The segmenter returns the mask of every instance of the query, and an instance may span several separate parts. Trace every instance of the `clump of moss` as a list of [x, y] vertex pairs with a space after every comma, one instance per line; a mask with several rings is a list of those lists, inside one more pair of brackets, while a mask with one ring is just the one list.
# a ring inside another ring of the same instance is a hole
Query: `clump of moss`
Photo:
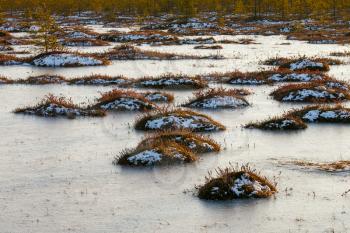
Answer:
[[80, 116], [102, 117], [106, 115], [105, 111], [93, 109], [89, 107], [85, 108], [74, 104], [71, 99], [67, 99], [63, 97], [57, 97], [50, 94], [43, 99], [40, 103], [33, 107], [29, 107], [19, 108], [14, 111], [14, 113], [19, 114], [19, 113], [24, 114], [35, 115], [45, 117], [56, 117], [61, 116], [69, 118], [74, 118]]
[[98, 100], [98, 103], [94, 106], [105, 110], [130, 111], [147, 111], [157, 109], [157, 106], [146, 98], [143, 95], [131, 90], [124, 90], [116, 89], [109, 92], [103, 94]]
[[82, 77], [76, 78], [69, 80], [69, 84], [74, 85], [93, 85], [100, 86], [117, 85], [124, 84], [128, 82], [128, 80], [126, 77], [122, 76], [118, 76], [114, 77], [106, 75], [94, 74], [93, 75]]
[[315, 82], [306, 83], [300, 84], [291, 84], [280, 87], [274, 91], [270, 94], [275, 100], [287, 102], [314, 102], [318, 103], [331, 102], [337, 102], [346, 100], [350, 100], [350, 95], [348, 90], [344, 90], [343, 88], [339, 88], [339, 86], [342, 86], [341, 83], [328, 83], [315, 81]]
[[172, 165], [182, 163], [190, 163], [196, 161], [198, 158], [192, 151], [186, 147], [172, 141], [156, 141], [158, 142], [138, 146], [137, 148], [130, 150], [125, 150], [117, 157], [113, 163], [116, 165], [133, 166], [151, 166]]
[[200, 89], [208, 87], [208, 83], [199, 77], [191, 77], [184, 75], [182, 75], [166, 74], [159, 77], [152, 78], [150, 77], [146, 77], [135, 80], [132, 84], [133, 86], [143, 88], [149, 88], [170, 89]]
[[227, 129], [223, 125], [215, 121], [206, 115], [187, 110], [179, 109], [175, 109], [171, 110], [167, 109], [161, 109], [156, 111], [148, 113], [139, 117], [135, 124], [135, 128], [139, 130], [165, 130], [186, 129], [191, 131], [198, 132], [218, 131]]
[[34, 85], [38, 85], [55, 84], [59, 84], [66, 83], [66, 79], [64, 77], [56, 75], [41, 75], [39, 76], [32, 76], [22, 80], [18, 80], [17, 83]]
[[197, 134], [187, 130], [167, 130], [165, 131], [160, 131], [155, 133], [148, 136], [140, 142], [138, 147], [141, 147], [145, 145], [152, 145], [159, 142], [168, 141], [172, 141], [182, 145], [195, 152], [196, 153], [201, 153], [218, 152], [221, 150], [221, 146], [219, 144], [209, 137]]
[[183, 104], [184, 107], [202, 108], [207, 109], [230, 108], [240, 108], [249, 106], [248, 101], [240, 94], [247, 95], [250, 91], [243, 89], [232, 89], [218, 88], [214, 88], [206, 91], [200, 91], [196, 93], [194, 98], [189, 100], [187, 103]]
[[255, 123], [250, 123], [245, 126], [245, 128], [255, 128], [265, 130], [300, 130], [305, 129], [308, 127], [307, 126], [300, 118], [291, 116], [285, 116], [281, 117], [277, 117], [273, 118], [263, 121]]
[[265, 177], [261, 176], [258, 172], [247, 165], [240, 167], [235, 167], [231, 165], [230, 167], [223, 169], [218, 168], [216, 171], [217, 175], [218, 176], [214, 177], [211, 172], [206, 178], [205, 184], [198, 187], [198, 197], [202, 199], [209, 200], [229, 200], [249, 198], [265, 198], [269, 197], [273, 195], [277, 192], [276, 184], [274, 184]]

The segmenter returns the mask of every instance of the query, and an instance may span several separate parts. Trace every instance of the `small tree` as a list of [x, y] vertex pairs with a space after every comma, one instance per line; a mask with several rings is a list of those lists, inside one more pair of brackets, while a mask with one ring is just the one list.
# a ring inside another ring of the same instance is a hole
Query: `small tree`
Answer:
[[62, 49], [62, 47], [58, 40], [57, 35], [61, 30], [59, 26], [56, 22], [55, 20], [49, 12], [43, 8], [40, 8], [36, 13], [34, 17], [36, 22], [35, 26], [37, 26], [39, 30], [35, 30], [36, 35], [37, 34], [39, 41], [39, 45], [43, 47], [43, 49], [46, 53], [48, 52], [60, 50]]

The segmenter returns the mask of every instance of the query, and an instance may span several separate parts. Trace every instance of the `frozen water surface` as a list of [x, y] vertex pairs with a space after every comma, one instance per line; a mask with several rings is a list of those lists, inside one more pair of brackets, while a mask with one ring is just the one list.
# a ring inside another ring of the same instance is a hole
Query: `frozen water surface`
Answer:
[[[131, 127], [137, 115], [129, 113], [110, 113], [106, 118], [59, 119], [48, 119], [31, 116], [15, 115], [10, 112], [17, 107], [35, 104], [47, 93], [70, 95], [75, 102], [92, 103], [100, 92], [109, 91], [111, 87], [96, 87], [53, 85], [40, 86], [4, 85], [0, 87], [0, 156], [0, 218], [1, 232], [199, 232], [350, 232], [350, 197], [341, 197], [342, 192], [350, 188], [349, 173], [335, 174], [305, 171], [277, 164], [278, 160], [304, 159], [320, 162], [350, 159], [350, 125], [316, 124], [301, 132], [281, 133], [242, 129], [240, 126], [253, 120], [263, 120], [270, 116], [279, 115], [285, 111], [302, 105], [282, 104], [272, 100], [268, 95], [275, 87], [266, 86], [250, 87], [255, 94], [247, 97], [252, 106], [244, 109], [216, 111], [203, 111], [227, 126], [227, 131], [211, 135], [223, 145], [224, 151], [217, 155], [205, 155], [195, 164], [177, 166], [169, 168], [141, 169], [124, 168], [112, 165], [112, 160], [121, 150], [135, 146], [144, 134], [136, 131]], [[243, 71], [260, 69], [259, 61], [274, 56], [312, 55], [326, 56], [331, 52], [344, 50], [346, 46], [330, 45], [314, 45], [291, 40], [291, 45], [279, 45], [286, 40], [279, 36], [261, 37], [252, 37], [261, 44], [247, 45], [225, 45], [220, 54], [230, 58], [226, 60], [143, 61], [117, 61], [106, 67], [60, 68], [38, 68], [27, 66], [17, 66], [1, 67], [0, 74], [13, 78], [25, 78], [31, 75], [56, 74], [72, 77], [94, 74], [123, 75], [134, 78], [151, 75], [158, 75], [169, 72], [195, 74], [217, 71], [223, 72], [238, 69]], [[208, 170], [221, 166], [226, 166], [230, 163], [251, 163], [269, 177], [277, 176], [279, 193], [274, 198], [262, 200], [243, 200], [228, 202], [210, 202], [200, 200], [193, 195], [194, 185], [203, 183]], [[191, 45], [153, 47], [141, 46], [145, 49], [188, 54], [210, 54], [214, 52], [193, 50]], [[350, 77], [349, 65], [331, 66], [330, 74], [347, 81]], [[191, 91], [175, 91], [176, 103], [182, 103], [191, 95]]]

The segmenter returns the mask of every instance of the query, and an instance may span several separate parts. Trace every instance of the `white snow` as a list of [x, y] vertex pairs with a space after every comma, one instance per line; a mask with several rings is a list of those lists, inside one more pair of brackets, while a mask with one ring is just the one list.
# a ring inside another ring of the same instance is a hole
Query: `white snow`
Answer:
[[291, 126], [295, 125], [296, 123], [295, 121], [288, 119], [286, 119], [278, 123], [270, 122], [272, 123], [270, 123], [265, 126], [266, 128], [275, 129], [284, 129]]
[[323, 64], [318, 62], [314, 62], [310, 60], [306, 59], [299, 61], [290, 64], [290, 69], [294, 71], [298, 70], [302, 70], [310, 68], [324, 68], [324, 66]]
[[266, 82], [262, 80], [252, 79], [235, 79], [230, 81], [231, 84], [244, 85], [261, 85], [266, 83]]
[[292, 80], [298, 82], [308, 82], [316, 80], [321, 80], [323, 79], [321, 75], [301, 73], [302, 74], [295, 73], [291, 73], [293, 74], [275, 74], [268, 78], [270, 80], [276, 82], [282, 82]]
[[141, 106], [148, 106], [152, 107], [149, 104], [139, 100], [138, 99], [123, 97], [124, 98], [120, 98], [112, 102], [105, 104], [101, 105], [101, 109], [102, 108], [106, 110], [125, 110], [134, 111], [139, 110], [143, 107]]
[[62, 53], [58, 53], [56, 54], [50, 54], [36, 59], [32, 61], [33, 65], [37, 66], [52, 67], [56, 67], [71, 66], [75, 65], [80, 66], [91, 66], [102, 65], [103, 63], [102, 61], [92, 57], [83, 56], [76, 54]]
[[163, 155], [161, 154], [160, 154], [154, 150], [147, 150], [142, 152], [128, 158], [127, 160], [134, 165], [142, 165], [151, 166], [161, 161]]
[[171, 126], [177, 128], [183, 128], [195, 130], [199, 128], [200, 128], [204, 127], [206, 131], [216, 130], [217, 128], [216, 126], [212, 124], [206, 119], [202, 117], [194, 116], [189, 116], [185, 117], [181, 116], [177, 116], [169, 115], [170, 116], [166, 116], [147, 121], [145, 125], [146, 128], [151, 129], [162, 129], [167, 126]]
[[330, 99], [341, 99], [344, 97], [345, 97], [343, 93], [333, 94], [332, 94], [325, 90], [319, 89], [321, 90], [315, 90], [303, 89], [294, 92], [290, 92], [288, 96], [283, 97], [282, 101], [303, 101], [308, 98], [312, 98], [323, 99], [323, 98]]
[[207, 108], [210, 109], [224, 108], [228, 107], [233, 108], [245, 107], [249, 105], [247, 102], [242, 99], [231, 96], [217, 96], [210, 98], [194, 102], [195, 103], [190, 104], [191, 107]]
[[[232, 185], [231, 190], [235, 195], [237, 197], [253, 197], [259, 193], [259, 192], [264, 191], [262, 192], [270, 191], [270, 189], [268, 186], [264, 185], [263, 185], [259, 182], [255, 180], [251, 180], [250, 177], [251, 176], [247, 173], [245, 173], [235, 180], [233, 186]], [[252, 187], [254, 191], [253, 191], [249, 193], [245, 192], [245, 187], [248, 187], [246, 186]]]
[[309, 122], [313, 122], [317, 120], [318, 120], [319, 116], [321, 112], [320, 110], [313, 110], [308, 112], [301, 118], [308, 120]]

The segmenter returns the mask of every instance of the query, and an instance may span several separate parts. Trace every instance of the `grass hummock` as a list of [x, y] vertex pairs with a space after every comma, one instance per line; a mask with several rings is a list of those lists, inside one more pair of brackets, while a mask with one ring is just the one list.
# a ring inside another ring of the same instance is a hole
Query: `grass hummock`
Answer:
[[60, 43], [64, 46], [73, 47], [82, 47], [99, 46], [108, 46], [109, 44], [108, 42], [100, 40], [88, 38], [68, 38], [64, 40]]
[[213, 88], [208, 90], [195, 93], [195, 98], [191, 99], [181, 106], [195, 108], [211, 109], [228, 108], [232, 109], [241, 108], [249, 106], [248, 102], [241, 94], [245, 95], [249, 94], [249, 91], [244, 89], [237, 89]]
[[139, 117], [135, 124], [135, 128], [138, 130], [143, 130], [147, 131], [154, 130], [169, 130], [186, 129], [195, 132], [202, 132], [219, 131], [227, 129], [223, 125], [215, 121], [206, 115], [187, 110], [181, 109], [159, 109], [159, 110], [148, 113]]
[[9, 79], [5, 77], [0, 76], [0, 85], [3, 84], [10, 84], [14, 83], [14, 81]]
[[126, 77], [122, 76], [116, 76], [114, 77], [106, 75], [94, 74], [93, 75], [82, 77], [72, 79], [68, 81], [70, 85], [91, 85], [100, 86], [117, 85], [124, 84], [128, 82], [128, 80]]
[[66, 79], [64, 77], [56, 75], [52, 75], [46, 74], [48, 75], [33, 76], [29, 77], [26, 79], [17, 80], [16, 83], [24, 84], [37, 85], [55, 84], [59, 84], [66, 83]]
[[263, 121], [254, 123], [250, 123], [246, 125], [245, 124], [245, 128], [254, 128], [264, 130], [298, 130], [305, 129], [308, 127], [307, 126], [300, 118], [291, 116], [284, 116], [280, 117], [276, 117]]
[[167, 74], [157, 77], [146, 77], [135, 80], [131, 85], [136, 87], [143, 88], [149, 88], [170, 89], [200, 89], [208, 87], [208, 83], [200, 77], [198, 76], [194, 77], [186, 76], [188, 75], [176, 74]]
[[224, 48], [220, 45], [197, 45], [199, 46], [195, 46], [194, 49], [199, 49], [214, 50], [219, 50]]
[[30, 63], [35, 66], [46, 67], [68, 67], [91, 66], [97, 66], [106, 65], [110, 64], [110, 61], [109, 61], [104, 58], [100, 58], [91, 54], [84, 54], [75, 52], [55, 51], [53, 52], [43, 53], [36, 56], [30, 59]]
[[112, 162], [116, 165], [133, 166], [152, 166], [171, 165], [185, 163], [190, 163], [196, 161], [198, 158], [192, 151], [186, 147], [182, 145], [172, 141], [158, 141], [153, 143], [141, 145], [134, 149], [130, 150], [125, 150]]
[[159, 30], [150, 30], [146, 31], [133, 31], [125, 33], [123, 32], [118, 32], [116, 31], [103, 34], [99, 35], [99, 39], [106, 41], [112, 42], [127, 43], [148, 44], [167, 43], [174, 43], [179, 40], [178, 39], [178, 38], [166, 32]]
[[157, 91], [153, 92], [146, 92], [141, 94], [147, 99], [152, 102], [167, 102], [165, 103], [173, 102], [175, 97], [174, 96], [173, 94], [166, 92], [162, 92]]
[[350, 123], [350, 109], [346, 108], [341, 105], [332, 106], [322, 105], [317, 105], [313, 106], [309, 106], [298, 110], [293, 110], [287, 113], [286, 115], [297, 117], [298, 117], [305, 122], [310, 123], [322, 122], [329, 123]]
[[221, 146], [211, 138], [203, 135], [196, 134], [190, 131], [186, 130], [167, 130], [165, 131], [160, 131], [150, 135], [143, 139], [138, 145], [142, 147], [144, 145], [153, 144], [158, 142], [167, 141], [173, 141], [182, 145], [188, 148], [196, 153], [201, 153], [218, 152], [221, 150]]
[[234, 166], [230, 165], [230, 167], [222, 169], [220, 168], [216, 169], [217, 175], [214, 177], [211, 172], [206, 178], [205, 184], [198, 187], [198, 196], [200, 199], [211, 200], [229, 200], [251, 198], [267, 198], [273, 195], [277, 192], [276, 185], [270, 181], [248, 165], [240, 166], [242, 167]]
[[204, 56], [181, 55], [172, 53], [167, 53], [145, 50], [143, 50], [139, 48], [129, 45], [125, 44], [114, 47], [113, 49], [112, 49], [104, 53], [99, 53], [95, 54], [95, 56], [104, 58], [106, 57], [110, 60], [171, 60], [194, 59], [222, 59], [222, 57], [218, 55]]
[[293, 165], [307, 169], [309, 169], [327, 172], [346, 172], [350, 171], [350, 161], [348, 160], [344, 160], [333, 162], [326, 162], [322, 163], [318, 162], [312, 162], [300, 160], [298, 160], [294, 161], [280, 162], [280, 164], [285, 165]]
[[343, 64], [343, 62], [339, 60], [328, 58], [320, 58], [314, 57], [310, 58], [306, 57], [295, 57], [289, 58], [279, 57], [275, 57], [277, 58], [272, 58], [267, 60], [263, 62], [264, 65], [279, 66], [280, 69], [289, 69], [293, 71], [315, 71], [326, 72], [330, 70], [330, 65], [338, 65]]
[[73, 104], [72, 99], [67, 99], [63, 97], [57, 97], [49, 93], [40, 103], [33, 107], [29, 107], [19, 108], [14, 111], [14, 113], [19, 114], [19, 113], [24, 114], [35, 115], [45, 117], [60, 117], [58, 116], [66, 117], [72, 119], [81, 116], [102, 117], [106, 115], [105, 111], [93, 109], [89, 107], [84, 108], [78, 105]]
[[350, 99], [350, 95], [348, 89], [348, 85], [343, 82], [314, 81], [314, 82], [305, 83], [299, 84], [290, 84], [282, 86], [278, 88], [270, 94], [276, 100], [286, 102], [311, 102], [315, 103], [336, 102], [344, 101]]
[[146, 98], [141, 94], [131, 90], [124, 90], [116, 89], [109, 92], [103, 94], [98, 100], [98, 103], [94, 107], [106, 110], [125, 111], [147, 111], [157, 109], [157, 106]]

